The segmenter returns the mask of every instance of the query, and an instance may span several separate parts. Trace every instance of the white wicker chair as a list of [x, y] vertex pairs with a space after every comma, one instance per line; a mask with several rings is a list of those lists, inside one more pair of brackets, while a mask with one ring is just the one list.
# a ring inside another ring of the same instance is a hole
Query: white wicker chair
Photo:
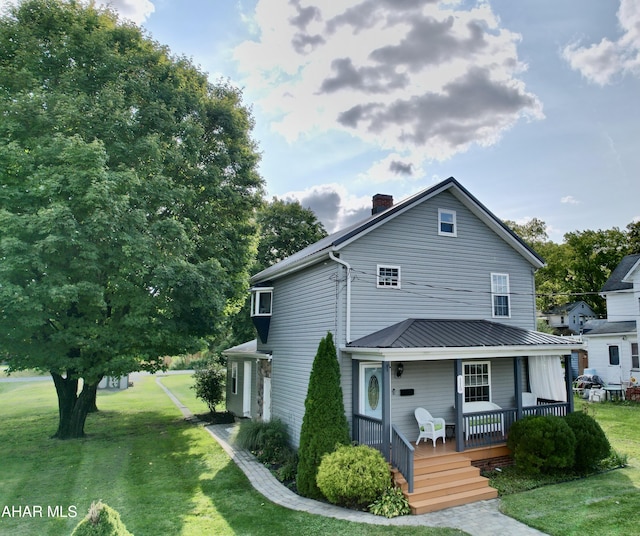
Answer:
[[436, 446], [436, 441], [438, 437], [442, 438], [444, 443], [446, 442], [445, 435], [446, 429], [445, 420], [442, 418], [434, 418], [425, 408], [416, 408], [414, 413], [419, 429], [419, 435], [416, 441], [417, 446], [422, 438], [423, 440], [432, 439], [434, 449]]

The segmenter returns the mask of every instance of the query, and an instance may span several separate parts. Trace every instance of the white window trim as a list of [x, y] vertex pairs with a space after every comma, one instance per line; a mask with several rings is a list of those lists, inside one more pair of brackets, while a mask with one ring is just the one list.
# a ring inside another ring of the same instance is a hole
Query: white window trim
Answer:
[[[465, 373], [465, 365], [487, 365], [488, 385], [487, 384], [489, 395], [489, 401], [492, 402], [492, 384], [491, 365], [491, 361], [477, 361], [464, 361], [462, 364], [462, 369], [464, 381], [465, 391], [467, 386], [466, 381], [467, 376]], [[463, 394], [463, 402], [466, 402], [466, 391]]]
[[[390, 289], [401, 289], [401, 266], [397, 265], [388, 265], [378, 264], [376, 268], [376, 284], [377, 288]], [[380, 270], [385, 269], [397, 270], [397, 285], [387, 285], [381, 283]]]
[[[457, 237], [457, 218], [456, 211], [454, 210], [439, 208], [438, 211], [438, 235], [442, 236]], [[442, 223], [450, 224], [450, 222], [442, 222], [442, 214], [451, 214], [453, 217], [453, 232], [448, 232], [442, 231]]]
[[[251, 289], [251, 302], [250, 306], [251, 310], [251, 317], [259, 316], [263, 317], [267, 317], [272, 316], [273, 308], [273, 287], [255, 287]], [[258, 309], [260, 303], [259, 296], [262, 294], [268, 294], [271, 296], [270, 303], [270, 311], [267, 313], [260, 313]]]
[[[510, 278], [508, 273], [491, 273], [491, 309], [493, 318], [511, 318], [511, 314], [512, 306], [510, 296]], [[508, 301], [508, 315], [498, 315], [496, 314], [494, 298], [498, 296], [506, 296]], [[505, 276], [507, 284], [507, 292], [496, 292], [494, 285], [494, 276]]]
[[237, 394], [238, 374], [238, 365], [237, 361], [232, 361], [231, 366], [231, 393], [233, 394]]

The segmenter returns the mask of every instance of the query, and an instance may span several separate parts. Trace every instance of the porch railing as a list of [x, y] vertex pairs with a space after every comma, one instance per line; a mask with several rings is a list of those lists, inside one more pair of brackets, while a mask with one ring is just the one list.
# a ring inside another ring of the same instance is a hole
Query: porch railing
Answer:
[[404, 477], [408, 485], [408, 492], [412, 494], [414, 485], [414, 453], [415, 449], [402, 433], [393, 424], [392, 429], [391, 452], [391, 462], [393, 466], [397, 468]]
[[[506, 442], [507, 435], [512, 425], [517, 419], [517, 411], [514, 407], [505, 409], [463, 414], [464, 449], [489, 446]], [[564, 402], [554, 402], [552, 403], [542, 403], [535, 406], [523, 407], [522, 412], [522, 417], [533, 416], [544, 416], [548, 415], [565, 416], [568, 412], [569, 404]]]
[[382, 420], [359, 414], [353, 414], [353, 439], [358, 443], [367, 445], [377, 449], [382, 453], [385, 459], [389, 460], [389, 454], [384, 452], [383, 443], [383, 429]]

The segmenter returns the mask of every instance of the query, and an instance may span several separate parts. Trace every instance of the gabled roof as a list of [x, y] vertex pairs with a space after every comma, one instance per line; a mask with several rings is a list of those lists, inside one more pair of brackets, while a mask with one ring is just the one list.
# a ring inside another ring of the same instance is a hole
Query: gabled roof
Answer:
[[451, 177], [398, 203], [385, 211], [375, 214], [362, 221], [328, 236], [255, 275], [251, 279], [252, 284], [272, 280], [317, 262], [329, 256], [329, 252], [337, 252], [343, 247], [379, 226], [419, 204], [445, 191], [449, 191], [471, 211], [532, 264], [536, 268], [544, 267], [544, 262], [540, 256], [469, 192], [455, 179], [455, 178]]
[[583, 304], [591, 310], [591, 308], [586, 302], [582, 301], [578, 301], [559, 305], [554, 307], [550, 310], [544, 314], [551, 314], [556, 315], [565, 314], [571, 311], [582, 304]]
[[461, 348], [515, 346], [534, 346], [538, 347], [542, 345], [576, 347], [576, 342], [568, 338], [559, 337], [554, 335], [533, 331], [485, 320], [408, 319], [346, 344], [348, 348]]
[[633, 288], [633, 283], [625, 281], [625, 278], [640, 260], [640, 254], [626, 255], [616, 267], [611, 274], [609, 278], [601, 290], [602, 293], [622, 290], [628, 290]]

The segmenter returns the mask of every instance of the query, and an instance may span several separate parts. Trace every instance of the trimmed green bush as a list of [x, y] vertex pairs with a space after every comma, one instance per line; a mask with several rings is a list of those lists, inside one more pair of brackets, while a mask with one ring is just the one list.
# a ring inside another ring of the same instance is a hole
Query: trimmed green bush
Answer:
[[196, 397], [202, 399], [207, 405], [211, 413], [215, 413], [217, 405], [221, 403], [224, 399], [226, 376], [226, 370], [220, 364], [212, 363], [205, 367], [197, 370], [194, 374], [194, 384], [192, 387], [195, 391]]
[[396, 487], [388, 487], [376, 501], [369, 506], [369, 510], [372, 514], [391, 518], [409, 514], [411, 510], [407, 499], [400, 488]]
[[106, 504], [100, 501], [92, 503], [87, 515], [74, 529], [71, 536], [134, 536], [126, 528], [118, 513]]
[[324, 455], [317, 472], [317, 484], [319, 489], [331, 503], [352, 508], [363, 509], [381, 496], [384, 490], [391, 486], [391, 474], [388, 464], [380, 452], [373, 448], [366, 445], [353, 446], [349, 445], [341, 445], [333, 452]]
[[579, 471], [585, 471], [594, 468], [602, 460], [608, 457], [611, 451], [611, 446], [604, 432], [598, 422], [591, 416], [583, 412], [574, 412], [565, 416], [564, 419], [575, 435], [576, 442], [574, 468]]
[[322, 498], [322, 493], [318, 487], [316, 477], [323, 455], [334, 451], [337, 445], [346, 445], [350, 443], [349, 428], [345, 413], [342, 390], [340, 383], [340, 371], [332, 334], [328, 333], [321, 341], [312, 366], [305, 406], [305, 413], [301, 429], [298, 469], [296, 482], [299, 494], [313, 498]]
[[259, 461], [263, 463], [276, 464], [283, 463], [291, 459], [291, 454], [289, 444], [289, 436], [286, 424], [276, 418], [268, 422], [252, 421], [245, 421], [241, 422], [238, 433], [234, 441], [239, 447], [249, 450], [255, 454]]
[[576, 438], [571, 429], [563, 418], [551, 415], [529, 417], [516, 422], [510, 428], [507, 444], [513, 454], [516, 466], [524, 472], [529, 474], [548, 473], [573, 467], [575, 455]]

